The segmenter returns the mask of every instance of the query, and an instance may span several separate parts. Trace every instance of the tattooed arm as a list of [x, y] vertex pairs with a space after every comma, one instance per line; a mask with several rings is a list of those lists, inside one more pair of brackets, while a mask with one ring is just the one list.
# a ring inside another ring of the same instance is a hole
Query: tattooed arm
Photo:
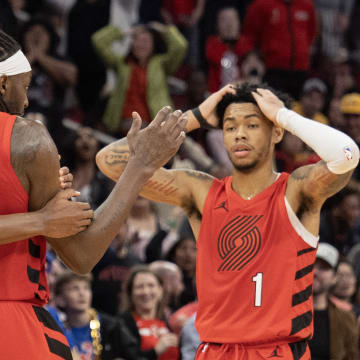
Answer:
[[[83, 231], [75, 235], [66, 238], [56, 239], [48, 238], [48, 240], [67, 266], [74, 271], [81, 273], [88, 273], [102, 256], [118, 231], [122, 222], [126, 217], [143, 185], [149, 179], [156, 169], [163, 165], [176, 153], [184, 138], [180, 133], [184, 129], [185, 123], [167, 109], [160, 114], [147, 129], [140, 131], [141, 121], [134, 121], [128, 136], [130, 145], [130, 155], [127, 167], [117, 182], [113, 190], [105, 202], [96, 210], [93, 222]], [[31, 161], [28, 161], [25, 169], [29, 183], [29, 204], [30, 210], [38, 210], [58, 191], [59, 183], [58, 177], [59, 161], [55, 145], [42, 125], [32, 122], [23, 133], [23, 143], [32, 144], [28, 151], [33, 154]], [[167, 119], [166, 124], [160, 128], [160, 121]]]
[[[140, 194], [148, 199], [159, 202], [163, 202], [183, 207], [189, 214], [195, 207], [201, 214], [206, 197], [214, 178], [212, 176], [202, 172], [191, 170], [168, 170], [160, 167], [146, 183]], [[127, 165], [129, 157], [129, 149], [126, 137], [105, 147], [97, 154], [96, 161], [99, 168], [105, 175], [115, 181], [120, 177]]]

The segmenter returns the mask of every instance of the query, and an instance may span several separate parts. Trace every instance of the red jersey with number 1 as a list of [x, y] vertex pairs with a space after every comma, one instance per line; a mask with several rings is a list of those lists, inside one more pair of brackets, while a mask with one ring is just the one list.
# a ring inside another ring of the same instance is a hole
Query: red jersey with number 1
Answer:
[[[26, 239], [8, 244], [0, 245], [0, 272], [2, 275], [0, 278], [0, 300], [17, 301], [29, 302], [38, 305], [42, 305], [47, 302], [49, 295], [45, 272], [46, 240], [41, 237], [35, 237], [31, 239]], [[26, 213], [28, 210], [28, 195], [16, 175], [11, 163], [10, 155], [12, 130], [16, 119], [16, 116], [0, 112], [0, 215], [5, 215], [19, 213]]]
[[313, 279], [313, 266], [315, 259], [318, 238], [311, 234], [305, 229], [292, 210], [285, 197], [285, 191], [289, 174], [283, 172], [273, 184], [250, 200], [242, 199], [232, 188], [232, 177], [214, 181], [205, 202], [201, 227], [197, 247], [197, 264], [196, 271], [198, 302], [196, 325], [201, 341], [219, 343], [239, 343], [251, 345], [300, 341], [312, 336], [313, 328], [312, 283]]

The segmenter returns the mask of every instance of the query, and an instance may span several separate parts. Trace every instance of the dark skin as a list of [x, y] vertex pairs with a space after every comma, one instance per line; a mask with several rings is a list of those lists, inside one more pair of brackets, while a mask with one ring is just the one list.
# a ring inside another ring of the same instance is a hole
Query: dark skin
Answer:
[[[72, 270], [79, 273], [88, 273], [102, 256], [111, 242], [131, 208], [138, 194], [145, 183], [152, 175], [155, 170], [163, 165], [176, 153], [185, 138], [181, 133], [185, 128], [186, 120], [180, 118], [181, 112], [172, 113], [170, 108], [164, 108], [146, 129], [140, 131], [141, 121], [136, 118], [128, 135], [130, 147], [130, 158], [123, 176], [119, 180], [106, 201], [96, 210], [92, 223], [83, 231], [74, 235], [56, 239], [50, 237], [46, 238], [67, 266]], [[11, 142], [11, 162], [18, 178], [29, 196], [29, 211], [39, 211], [55, 196], [59, 193], [59, 180], [58, 176], [60, 167], [58, 152], [55, 145], [44, 126], [37, 122], [17, 117], [14, 127]], [[1, 85], [2, 96], [5, 102], [11, 95], [17, 100], [7, 103], [10, 111], [17, 114], [22, 114], [27, 104], [26, 90], [30, 81], [31, 73], [1, 79]], [[71, 221], [76, 214], [82, 214], [85, 219], [89, 220], [89, 206], [85, 205], [65, 209], [67, 214], [64, 222]], [[64, 208], [68, 204], [61, 203]], [[160, 128], [160, 122], [165, 124]]]
[[[224, 144], [234, 165], [232, 185], [233, 190], [245, 199], [253, 197], [264, 190], [276, 180], [276, 174], [273, 168], [273, 157], [275, 144], [282, 140], [283, 130], [276, 122], [276, 113], [285, 105], [273, 94], [267, 90], [259, 89], [255, 97], [257, 105], [250, 103], [230, 104], [225, 111], [223, 124]], [[291, 207], [307, 230], [314, 235], [318, 236], [321, 208], [326, 199], [342, 189], [349, 181], [352, 171], [339, 175], [331, 173], [323, 160], [316, 164], [302, 167], [295, 170], [291, 175], [287, 184], [286, 197]], [[157, 171], [144, 188], [141, 195], [155, 201], [165, 202], [182, 207], [186, 211], [196, 239], [199, 233], [204, 203], [214, 178], [210, 175], [195, 170], [167, 170], [162, 168]], [[126, 139], [122, 139], [109, 145], [100, 151], [97, 157], [97, 163], [101, 171], [115, 181], [121, 174], [127, 161], [127, 148]], [[228, 85], [212, 95], [199, 106], [202, 114], [208, 122], [216, 126], [215, 111], [216, 106], [226, 92], [232, 92]], [[198, 128], [199, 124], [191, 112], [187, 112], [188, 121], [187, 126], [188, 131]], [[251, 166], [248, 171], [237, 169]], [[241, 150], [249, 150], [241, 154]], [[245, 146], [245, 149], [238, 148], [240, 146]]]

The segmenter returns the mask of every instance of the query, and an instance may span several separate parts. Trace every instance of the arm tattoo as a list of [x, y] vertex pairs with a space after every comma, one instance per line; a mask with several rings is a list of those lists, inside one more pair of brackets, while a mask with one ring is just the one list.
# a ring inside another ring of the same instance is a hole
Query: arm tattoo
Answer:
[[110, 166], [114, 166], [120, 164], [127, 164], [128, 160], [129, 160], [130, 152], [129, 150], [123, 150], [119, 151], [118, 149], [116, 152], [114, 148], [111, 153], [107, 156], [106, 155], [105, 161], [106, 165]]
[[175, 177], [170, 179], [163, 180], [161, 181], [153, 180], [149, 179], [145, 185], [145, 186], [152, 190], [155, 190], [161, 192], [166, 195], [169, 195], [174, 193], [178, 191], [179, 189], [175, 186], [171, 186], [171, 184], [175, 181]]
[[194, 170], [188, 170], [184, 172], [186, 173], [185, 174], [190, 177], [196, 178], [201, 180], [212, 181], [214, 181], [213, 180], [212, 176], [203, 172], [198, 171]]

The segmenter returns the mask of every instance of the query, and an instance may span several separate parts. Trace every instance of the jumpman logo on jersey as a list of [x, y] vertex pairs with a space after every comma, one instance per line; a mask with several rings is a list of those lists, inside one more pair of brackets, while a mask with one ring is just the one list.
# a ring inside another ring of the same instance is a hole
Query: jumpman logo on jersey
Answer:
[[217, 207], [214, 209], [218, 209], [222, 208], [228, 212], [229, 211], [227, 207], [226, 206], [226, 201], [223, 202]]
[[279, 357], [284, 357], [278, 354], [278, 352], [279, 346], [276, 346], [271, 355], [269, 356], [268, 357], [268, 358]]
[[256, 224], [264, 215], [239, 215], [228, 222], [221, 230], [218, 238], [218, 242], [217, 246], [219, 255], [223, 261], [221, 265], [219, 266], [218, 271], [239, 271], [255, 257], [259, 251], [261, 246], [261, 236], [260, 231]]

